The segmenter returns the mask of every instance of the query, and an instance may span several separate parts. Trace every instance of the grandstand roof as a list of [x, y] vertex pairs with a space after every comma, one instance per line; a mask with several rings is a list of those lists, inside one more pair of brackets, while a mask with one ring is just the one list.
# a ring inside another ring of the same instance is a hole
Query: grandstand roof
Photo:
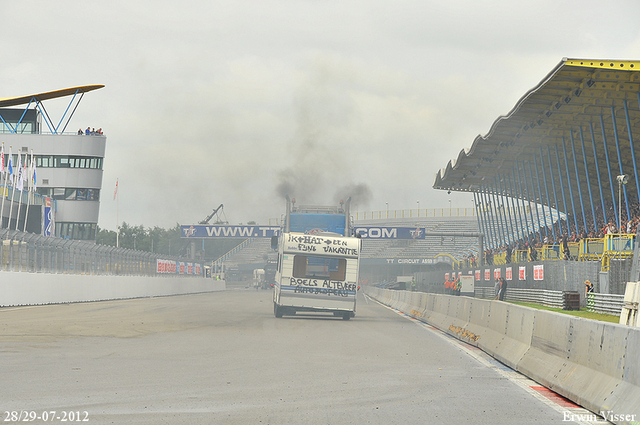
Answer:
[[103, 85], [84, 85], [86, 86], [81, 86], [41, 93], [30, 95], [6, 98], [0, 98], [0, 107], [8, 107], [27, 104], [35, 100], [41, 102], [45, 100], [73, 95], [80, 93], [83, 93], [102, 88], [105, 86]]
[[[486, 135], [476, 137], [470, 149], [461, 151], [459, 155], [436, 174], [433, 187], [437, 189], [478, 192], [483, 188], [494, 191], [494, 180], [509, 175], [525, 161], [548, 169], [550, 156], [552, 169], [565, 170], [563, 139], [565, 145], [570, 177], [575, 182], [577, 167], [581, 185], [586, 188], [588, 174], [595, 175], [596, 157], [600, 173], [607, 173], [605, 142], [613, 179], [620, 174], [619, 156], [624, 174], [630, 174], [629, 187], [633, 194], [637, 190], [633, 163], [640, 144], [640, 61], [590, 60], [564, 58], [540, 83], [525, 94], [508, 114], [497, 118]], [[597, 178], [591, 177], [590, 185], [594, 191], [598, 190]], [[549, 192], [556, 182], [547, 174]], [[609, 185], [607, 174], [602, 174], [602, 182]], [[509, 185], [501, 191], [510, 196]], [[619, 141], [619, 155], [616, 150], [616, 134]], [[557, 162], [556, 147], [559, 153], [560, 166]], [[611, 201], [611, 191], [603, 190], [608, 196]], [[574, 164], [574, 148], [577, 165]], [[588, 165], [586, 171], [583, 157]], [[579, 193], [573, 195], [577, 201]]]

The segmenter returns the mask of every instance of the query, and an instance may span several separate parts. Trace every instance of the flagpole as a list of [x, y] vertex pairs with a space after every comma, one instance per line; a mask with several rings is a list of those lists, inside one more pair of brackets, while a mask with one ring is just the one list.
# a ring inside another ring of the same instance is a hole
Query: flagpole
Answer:
[[7, 192], [8, 194], [7, 187], [7, 181], [4, 164], [4, 142], [2, 142], [2, 147], [1, 151], [2, 159], [1, 157], [2, 165], [2, 171], [1, 169], [3, 180], [4, 178], [4, 184], [2, 188], [2, 206], [0, 210], [0, 229], [4, 228], [3, 227], [4, 202], [5, 198], [5, 192]]
[[[32, 181], [30, 186], [28, 182], [28, 197], [26, 209], [25, 216], [23, 231], [24, 232], [26, 232], [27, 222], [29, 209], [30, 201], [32, 195], [33, 185], [36, 184]], [[33, 169], [35, 166], [33, 154], [33, 150], [31, 150], [31, 157], [29, 167], [29, 174], [30, 178], [26, 181], [32, 180], [33, 175], [34, 171]]]
[[[13, 187], [12, 192], [12, 198], [10, 206], [8, 225], [7, 227], [10, 231], [10, 225], [12, 214], [14, 200], [15, 194], [15, 182], [13, 177], [11, 182]], [[18, 154], [18, 158], [20, 158], [20, 150], [19, 148]]]
[[[18, 169], [18, 173], [16, 177], [16, 186], [20, 186], [19, 191], [19, 199], [16, 220], [15, 230], [19, 230], [19, 220], [22, 200], [23, 194], [23, 184], [24, 180], [23, 175], [24, 177], [23, 166], [21, 162], [20, 150], [19, 152]], [[27, 158], [28, 153], [25, 153], [25, 163]]]
[[119, 227], [120, 229], [119, 222], [119, 207], [118, 186], [118, 179], [117, 177], [116, 184], [116, 185], [114, 193], [114, 197], [116, 200], [116, 208], [117, 206], [116, 213], [117, 224], [116, 228], [117, 232], [116, 239], [116, 247], [119, 248]]

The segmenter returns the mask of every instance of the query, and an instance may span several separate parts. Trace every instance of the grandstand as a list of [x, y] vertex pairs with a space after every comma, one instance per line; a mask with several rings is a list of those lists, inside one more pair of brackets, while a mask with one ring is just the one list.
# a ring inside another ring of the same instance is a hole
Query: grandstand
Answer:
[[[473, 195], [481, 231], [491, 249], [487, 256], [494, 273], [484, 270], [482, 281], [494, 280], [492, 276], [507, 275], [517, 283], [530, 287], [560, 283], [560, 289], [575, 287], [575, 281], [590, 265], [580, 263], [600, 261], [599, 275], [589, 275], [592, 282], [597, 279], [596, 290], [604, 292], [624, 291], [625, 282], [639, 279], [640, 261], [632, 267], [630, 259], [637, 256], [636, 233], [640, 219], [640, 176], [638, 172], [634, 139], [640, 132], [640, 61], [570, 59], [564, 58], [539, 84], [525, 94], [508, 114], [497, 118], [486, 135], [476, 137], [470, 149], [465, 149], [436, 174], [433, 188], [442, 190], [469, 192]], [[499, 247], [510, 244], [514, 255], [508, 256], [498, 251]], [[542, 271], [555, 269], [551, 278]], [[520, 274], [514, 278], [512, 263]]]
[[[452, 255], [455, 259], [461, 259], [466, 255], [477, 255], [477, 238], [469, 237], [427, 237], [423, 239], [401, 240], [396, 239], [388, 240], [370, 239], [372, 238], [363, 239], [362, 245], [361, 258], [365, 259], [382, 258], [435, 258], [438, 254], [445, 253]], [[435, 232], [458, 233], [463, 232], [478, 233], [478, 221], [475, 216], [471, 216], [420, 217], [359, 220], [355, 222], [355, 226], [409, 227], [424, 228], [426, 232]]]

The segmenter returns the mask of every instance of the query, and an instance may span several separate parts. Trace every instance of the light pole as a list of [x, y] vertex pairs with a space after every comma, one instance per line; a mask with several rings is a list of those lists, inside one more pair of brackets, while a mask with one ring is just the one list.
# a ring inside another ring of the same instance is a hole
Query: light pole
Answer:
[[389, 206], [387, 201], [386, 203], [386, 218], [390, 217], [389, 216]]
[[420, 204], [419, 200], [415, 201], [417, 202], [417, 216], [419, 217]]
[[628, 182], [628, 175], [625, 174], [617, 176], [617, 180], [619, 184], [619, 223], [618, 221], [619, 227], [619, 233], [622, 233], [622, 222], [621, 218], [622, 214], [622, 186], [627, 184]]

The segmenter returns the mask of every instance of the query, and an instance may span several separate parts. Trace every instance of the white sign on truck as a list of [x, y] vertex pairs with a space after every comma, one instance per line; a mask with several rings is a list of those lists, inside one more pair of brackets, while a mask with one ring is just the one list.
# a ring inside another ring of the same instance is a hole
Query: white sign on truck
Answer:
[[355, 316], [360, 247], [361, 239], [326, 233], [313, 234], [293, 233], [282, 233], [279, 238], [278, 247], [278, 261], [274, 289], [274, 315], [279, 318], [285, 315], [292, 315], [299, 311], [314, 312], [330, 312], [347, 320]]

